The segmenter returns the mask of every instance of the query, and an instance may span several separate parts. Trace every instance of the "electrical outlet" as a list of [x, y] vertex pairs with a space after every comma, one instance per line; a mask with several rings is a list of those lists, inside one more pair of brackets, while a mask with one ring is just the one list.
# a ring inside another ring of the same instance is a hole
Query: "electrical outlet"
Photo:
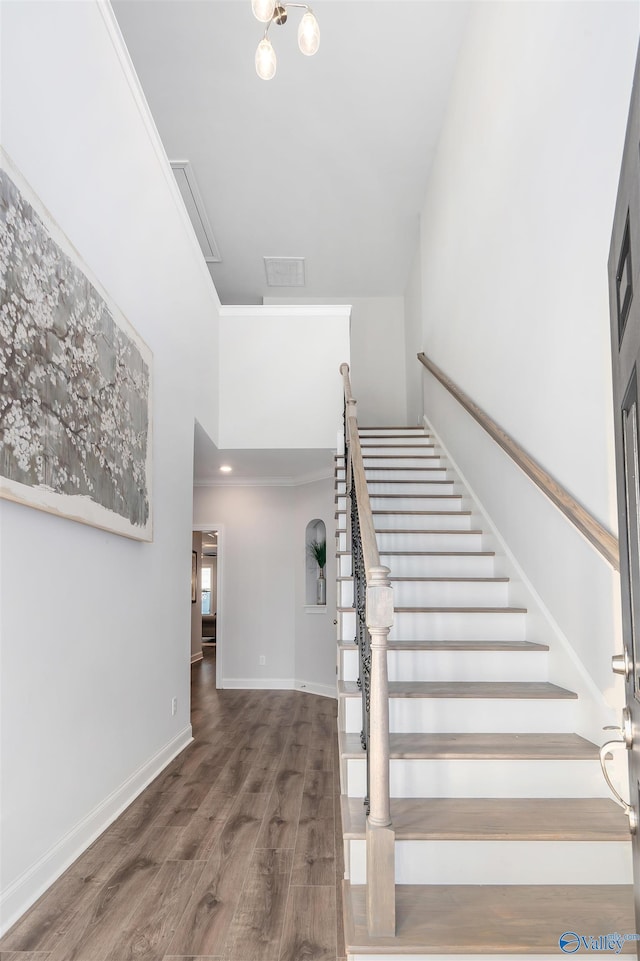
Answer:
[[177, 713], [177, 704], [178, 700], [177, 697], [173, 697], [171, 701], [171, 713], [174, 717]]
[[266, 664], [266, 657], [263, 655], [262, 654], [259, 658], [259, 663], [262, 667], [263, 666]]

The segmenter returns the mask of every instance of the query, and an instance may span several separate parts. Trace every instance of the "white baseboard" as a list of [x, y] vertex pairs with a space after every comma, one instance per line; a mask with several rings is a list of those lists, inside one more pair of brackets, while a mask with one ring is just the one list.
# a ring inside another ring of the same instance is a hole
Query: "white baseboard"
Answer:
[[313, 681], [299, 680], [295, 680], [295, 689], [322, 696], [337, 699], [337, 685], [333, 685], [319, 684]]
[[11, 884], [0, 896], [0, 935], [4, 934], [19, 918], [124, 810], [165, 767], [194, 740], [190, 723], [182, 731], [136, 771], [82, 819], [46, 853]]
[[295, 680], [291, 678], [224, 678], [221, 686], [226, 689], [269, 690], [290, 690], [295, 689]]
[[302, 690], [314, 694], [327, 697], [336, 698], [337, 694], [336, 688], [331, 685], [320, 684], [310, 681], [287, 678], [224, 678], [222, 687], [226, 689], [269, 690]]
[[203, 655], [202, 651], [199, 652], [191, 655], [191, 665], [198, 662], [203, 659]]

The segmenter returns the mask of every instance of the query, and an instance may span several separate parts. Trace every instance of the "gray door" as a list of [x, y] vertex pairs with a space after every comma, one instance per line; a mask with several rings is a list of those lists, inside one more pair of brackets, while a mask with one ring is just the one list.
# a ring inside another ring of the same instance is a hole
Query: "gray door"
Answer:
[[615, 430], [623, 620], [624, 654], [614, 658], [614, 670], [625, 675], [626, 703], [621, 724], [628, 749], [630, 784], [630, 804], [627, 809], [632, 835], [633, 851], [636, 930], [640, 931], [640, 847], [636, 821], [640, 803], [640, 442], [640, 419], [638, 391], [640, 375], [640, 58], [636, 67], [608, 264], [615, 415]]

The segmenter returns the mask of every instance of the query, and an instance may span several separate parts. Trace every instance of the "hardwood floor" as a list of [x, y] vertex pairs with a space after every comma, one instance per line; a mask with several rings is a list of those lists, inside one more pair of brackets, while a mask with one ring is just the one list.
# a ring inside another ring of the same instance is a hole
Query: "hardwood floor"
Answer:
[[0, 961], [314, 961], [334, 961], [345, 956], [341, 904], [343, 861], [340, 817], [336, 701], [309, 694], [279, 691], [216, 691], [215, 686], [215, 650], [205, 648], [203, 661], [192, 667], [192, 719], [195, 742], [178, 757], [160, 775], [0, 941]]

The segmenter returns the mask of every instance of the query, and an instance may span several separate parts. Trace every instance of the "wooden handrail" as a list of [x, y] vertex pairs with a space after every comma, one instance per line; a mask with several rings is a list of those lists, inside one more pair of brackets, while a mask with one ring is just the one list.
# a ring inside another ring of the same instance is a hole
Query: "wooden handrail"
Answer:
[[[393, 591], [389, 579], [389, 568], [381, 566], [366, 479], [357, 422], [357, 405], [351, 391], [348, 364], [339, 366], [343, 377], [345, 404], [345, 439], [347, 443], [346, 476], [351, 476], [355, 491], [358, 521], [366, 581], [366, 624], [370, 638], [369, 690], [370, 694], [368, 759], [370, 779], [369, 799], [370, 805], [366, 828], [367, 872], [366, 898], [368, 931], [371, 936], [395, 937], [395, 833], [391, 824], [390, 806], [389, 747], [389, 695], [387, 657], [389, 631], [393, 623]], [[347, 486], [346, 495], [351, 496]]]
[[617, 572], [620, 568], [618, 539], [602, 525], [583, 507], [531, 457], [526, 453], [522, 447], [460, 389], [437, 365], [422, 352], [417, 355], [419, 360], [462, 406], [487, 432], [580, 532], [601, 554]]
[[344, 362], [340, 368], [343, 377], [346, 408], [345, 427], [353, 469], [353, 478], [355, 485], [365, 566], [367, 571], [380, 566], [380, 560], [377, 544], [368, 488], [366, 483], [362, 452], [357, 423], [356, 403], [352, 396], [349, 375], [349, 366]]

